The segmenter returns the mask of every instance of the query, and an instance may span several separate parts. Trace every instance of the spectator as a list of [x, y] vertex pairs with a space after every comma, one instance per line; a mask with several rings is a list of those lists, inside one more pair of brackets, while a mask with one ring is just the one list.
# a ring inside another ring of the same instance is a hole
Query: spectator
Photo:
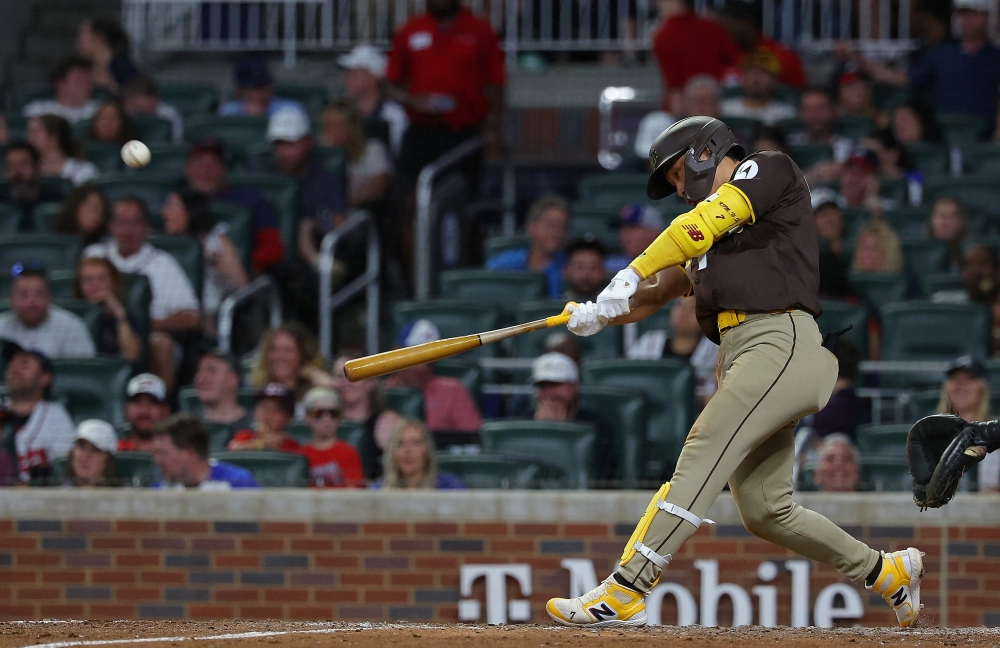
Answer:
[[890, 113], [889, 122], [889, 127], [896, 139], [904, 145], [921, 142], [940, 142], [943, 138], [941, 126], [930, 111], [922, 104], [918, 102], [910, 102], [894, 107]]
[[76, 235], [80, 237], [84, 245], [88, 246], [100, 242], [108, 233], [109, 209], [108, 202], [101, 190], [88, 184], [73, 189], [63, 202], [52, 223], [52, 229], [55, 233]]
[[266, 450], [288, 452], [299, 452], [300, 444], [285, 431], [295, 417], [296, 401], [293, 393], [281, 383], [268, 383], [255, 394], [254, 419], [253, 428], [240, 431], [235, 434], [227, 445], [227, 450]]
[[319, 487], [340, 487], [363, 486], [365, 482], [359, 452], [349, 444], [336, 438], [341, 416], [341, 401], [336, 391], [326, 388], [313, 388], [306, 395], [304, 400], [305, 410], [305, 420], [312, 433], [312, 439], [310, 443], [301, 447], [300, 452], [308, 459], [310, 472], [310, 484]]
[[23, 108], [23, 116], [31, 118], [46, 115], [52, 115], [60, 117], [72, 124], [91, 118], [100, 106], [99, 102], [91, 98], [93, 86], [91, 75], [92, 65], [84, 58], [70, 58], [63, 61], [50, 76], [55, 92], [55, 99], [41, 99], [30, 102]]
[[185, 177], [190, 188], [204, 195], [212, 201], [237, 205], [250, 211], [254, 221], [254, 248], [252, 256], [253, 269], [261, 273], [281, 261], [284, 254], [284, 246], [278, 226], [278, 217], [274, 209], [257, 190], [250, 187], [229, 185], [226, 180], [227, 167], [222, 142], [215, 138], [206, 138], [195, 144], [190, 150], [185, 168]]
[[[955, 414], [967, 421], [988, 421], [993, 419], [990, 409], [990, 387], [988, 381], [989, 373], [982, 363], [971, 356], [963, 356], [952, 362], [946, 374], [936, 412]], [[979, 488], [980, 492], [994, 492], [1000, 489], [1000, 459], [994, 458], [989, 454], [978, 466]]]
[[103, 420], [89, 418], [78, 425], [76, 431], [76, 438], [69, 453], [64, 481], [65, 485], [75, 487], [97, 487], [120, 486], [121, 482], [117, 474], [114, 455], [118, 445], [118, 438], [112, 426]]
[[40, 157], [36, 149], [26, 142], [14, 142], [6, 147], [4, 154], [4, 172], [6, 183], [0, 186], [0, 202], [10, 203], [21, 210], [21, 217], [17, 228], [19, 232], [29, 232], [35, 230], [34, 211], [39, 204], [61, 201], [64, 197], [62, 191], [53, 186], [38, 182], [41, 175]]
[[953, 271], [961, 269], [963, 254], [962, 245], [967, 233], [967, 218], [964, 208], [958, 199], [946, 196], [937, 199], [933, 205], [931, 215], [927, 225], [927, 234], [929, 239], [947, 242], [949, 249], [949, 270]]
[[868, 149], [858, 149], [845, 163], [839, 182], [840, 192], [838, 199], [838, 205], [843, 208], [855, 208], [864, 209], [877, 214], [895, 207], [895, 202], [879, 195], [880, 186], [879, 169], [881, 162], [877, 153]]
[[550, 298], [558, 298], [562, 293], [562, 273], [567, 260], [562, 251], [564, 246], [570, 218], [569, 203], [557, 194], [546, 194], [535, 200], [529, 208], [527, 215], [525, 228], [530, 242], [528, 247], [507, 250], [492, 257], [486, 261], [485, 267], [490, 270], [522, 270], [543, 274], [547, 285], [547, 293]]
[[76, 43], [77, 53], [91, 63], [91, 77], [94, 85], [116, 92], [138, 72], [129, 57], [130, 47], [128, 35], [117, 20], [108, 18], [95, 18], [81, 22]]
[[95, 142], [103, 142], [120, 146], [131, 140], [139, 139], [135, 126], [126, 114], [122, 105], [117, 101], [105, 101], [91, 119], [86, 138]]
[[47, 272], [39, 262], [31, 264], [16, 263], [11, 271], [13, 279], [9, 294], [12, 311], [0, 314], [0, 338], [16, 342], [23, 347], [38, 351], [52, 358], [91, 357], [95, 355], [95, 346], [86, 325], [77, 315], [53, 304]]
[[391, 157], [385, 145], [380, 141], [366, 136], [359, 115], [348, 102], [336, 102], [326, 107], [321, 118], [322, 129], [321, 140], [324, 145], [343, 148], [347, 154], [347, 173], [349, 188], [349, 205], [359, 208], [376, 204], [385, 199], [391, 174], [393, 170]]
[[270, 116], [284, 108], [291, 108], [305, 112], [305, 108], [297, 101], [274, 96], [274, 82], [265, 60], [259, 56], [247, 54], [238, 59], [234, 68], [234, 74], [236, 85], [236, 95], [238, 99], [224, 103], [219, 107], [219, 114], [225, 116]]
[[721, 117], [721, 106], [722, 90], [716, 78], [707, 74], [700, 74], [691, 78], [684, 86], [681, 103], [680, 112], [685, 116], [707, 116], [717, 118]]
[[27, 140], [39, 153], [41, 176], [64, 178], [78, 186], [99, 176], [99, 171], [93, 163], [86, 160], [82, 148], [74, 138], [70, 124], [61, 117], [49, 114], [43, 114], [29, 119], [26, 134]]
[[763, 33], [762, 3], [753, 1], [737, 0], [727, 0], [718, 14], [719, 23], [729, 34], [743, 52], [748, 54], [758, 49], [766, 50], [776, 57], [781, 71], [779, 81], [783, 85], [800, 89], [806, 86], [806, 76], [799, 56], [792, 50], [783, 46]]
[[576, 337], [564, 331], [557, 330], [546, 335], [544, 346], [544, 353], [549, 353], [556, 352], [568, 356], [579, 367], [582, 363], [582, 352], [578, 343]]
[[637, 257], [656, 239], [666, 226], [659, 211], [653, 206], [643, 203], [634, 203], [623, 207], [615, 224], [618, 228], [619, 245], [621, 249], [621, 254], [609, 256], [606, 262], [606, 270], [608, 274], [612, 275], [625, 268]]
[[820, 87], [812, 87], [805, 90], [799, 99], [798, 118], [802, 126], [802, 130], [789, 134], [788, 141], [792, 146], [813, 145], [821, 145], [830, 146], [833, 154], [833, 159], [818, 163], [807, 170], [806, 176], [811, 183], [828, 182], [838, 178], [841, 171], [841, 164], [849, 157], [853, 147], [851, 140], [836, 133], [835, 129], [837, 113], [833, 98], [827, 89]]
[[847, 435], [835, 433], [826, 437], [820, 447], [813, 477], [814, 486], [821, 492], [851, 492], [859, 489], [861, 479], [860, 468], [860, 453]]
[[816, 437], [823, 439], [835, 433], [845, 434], [852, 442], [857, 443], [857, 427], [870, 421], [870, 410], [857, 395], [854, 385], [858, 375], [858, 365], [862, 358], [859, 349], [848, 340], [841, 338], [836, 347], [836, 354], [839, 366], [837, 379], [834, 385], [833, 392], [825, 407], [813, 416], [812, 429]]
[[751, 140], [751, 152], [756, 153], [762, 151], [778, 151], [789, 155], [789, 150], [784, 130], [780, 127], [776, 126], [766, 126], [758, 125], [754, 130]]
[[837, 78], [838, 111], [841, 115], [850, 116], [872, 118], [876, 117], [876, 111], [872, 103], [872, 91], [870, 81], [866, 74], [856, 71], [848, 70], [841, 73]]
[[6, 365], [5, 380], [7, 395], [0, 408], [0, 420], [3, 424], [4, 432], [1, 444], [9, 457], [16, 456], [20, 482], [45, 482], [51, 478], [52, 462], [67, 455], [74, 441], [75, 431], [69, 415], [61, 404], [47, 400], [55, 372], [51, 360], [42, 352], [25, 348], [15, 342], [7, 341], [2, 345], [2, 357]]
[[182, 114], [173, 106], [161, 101], [159, 87], [151, 77], [141, 73], [133, 76], [124, 88], [122, 99], [125, 112], [129, 117], [144, 116], [153, 116], [170, 122], [172, 129], [172, 143], [179, 144], [183, 142], [183, 130], [184, 124]]
[[563, 295], [564, 299], [580, 302], [593, 301], [606, 285], [608, 276], [605, 266], [607, 254], [605, 246], [590, 234], [569, 243], [565, 252], [567, 259], [563, 272], [563, 280], [565, 291]]
[[205, 270], [201, 301], [205, 315], [204, 330], [211, 335], [216, 331], [216, 316], [223, 299], [247, 284], [249, 280], [238, 250], [228, 236], [229, 226], [224, 222], [217, 223], [210, 210], [210, 202], [205, 196], [190, 190], [182, 190], [168, 195], [162, 211], [165, 233], [174, 236], [185, 236], [197, 239], [201, 245]]
[[881, 220], [873, 219], [865, 223], [858, 236], [852, 263], [852, 273], [869, 273], [902, 274], [904, 269], [902, 250], [898, 235], [888, 224]]
[[962, 278], [968, 301], [975, 303], [994, 304], [1000, 294], [1000, 260], [995, 249], [991, 246], [984, 244], [974, 244], [966, 249], [961, 270]]
[[251, 428], [254, 420], [252, 414], [239, 404], [239, 390], [241, 383], [240, 368], [235, 358], [221, 349], [215, 348], [201, 356], [195, 376], [194, 383], [201, 409], [198, 416], [207, 423], [228, 426], [231, 436], [239, 431]]
[[280, 383], [293, 393], [296, 402], [300, 402], [311, 387], [334, 387], [334, 378], [322, 368], [324, 363], [315, 338], [303, 325], [297, 322], [287, 322], [263, 335], [259, 343], [253, 367], [248, 378], [249, 384], [261, 389], [270, 383]]
[[406, 419], [396, 428], [389, 440], [383, 459], [383, 479], [373, 484], [372, 488], [399, 489], [465, 489], [464, 483], [457, 477], [447, 473], [438, 473], [433, 441], [426, 427], [419, 421]]
[[992, 134], [994, 130], [1000, 84], [1000, 50], [989, 41], [989, 16], [990, 2], [986, 0], [954, 0], [953, 6], [957, 17], [958, 40], [945, 40], [930, 49], [920, 62], [910, 69], [911, 90], [915, 96], [926, 96], [936, 114], [967, 113], [978, 115], [983, 121], [984, 128], [983, 135]]
[[176, 359], [180, 354], [180, 342], [174, 338], [184, 339], [189, 333], [199, 331], [200, 311], [198, 299], [189, 279], [174, 257], [148, 243], [146, 239], [150, 231], [149, 216], [145, 203], [135, 196], [120, 199], [113, 204], [110, 225], [111, 240], [87, 247], [82, 254], [86, 257], [101, 257], [109, 259], [120, 272], [142, 274], [148, 278], [152, 295], [150, 306], [151, 329], [150, 342], [150, 365], [152, 372], [160, 376], [172, 390], [176, 376]]
[[692, 80], [705, 77], [718, 81], [727, 69], [736, 65], [742, 56], [742, 52], [726, 31], [715, 21], [698, 15], [693, 9], [693, 3], [686, 0], [667, 0], [659, 3], [662, 24], [655, 35], [652, 48], [663, 80], [664, 96], [664, 106], [666, 110], [691, 116], [704, 114], [691, 111], [692, 106], [685, 101], [681, 106], [681, 93], [687, 94], [687, 87]]
[[389, 144], [394, 155], [399, 155], [401, 148], [403, 136], [409, 123], [405, 109], [397, 103], [386, 98], [382, 84], [384, 80], [388, 63], [387, 56], [379, 49], [367, 44], [361, 44], [354, 47], [351, 52], [338, 58], [338, 64], [346, 70], [344, 82], [347, 97], [361, 117], [368, 122], [375, 121], [382, 121], [388, 126]]
[[818, 187], [812, 191], [812, 202], [819, 245], [819, 263], [820, 283], [819, 294], [826, 298], [843, 298], [852, 294], [848, 278], [848, 270], [850, 262], [844, 246], [845, 224], [843, 214], [837, 203], [837, 194], [828, 188]]
[[168, 388], [162, 379], [150, 373], [144, 373], [131, 378], [127, 385], [126, 392], [127, 398], [124, 411], [127, 426], [126, 435], [118, 444], [119, 451], [153, 452], [154, 434], [156, 426], [171, 415], [170, 408], [166, 401]]
[[163, 476], [163, 481], [154, 486], [161, 488], [195, 488], [199, 490], [225, 490], [245, 488], [257, 488], [258, 484], [251, 473], [243, 468], [208, 458], [209, 438], [208, 431], [200, 420], [190, 414], [177, 414], [163, 422], [155, 431], [152, 450], [155, 463]]
[[352, 382], [347, 381], [344, 372], [345, 362], [365, 355], [359, 350], [345, 350], [335, 359], [333, 375], [334, 386], [340, 397], [343, 407], [342, 419], [362, 424], [365, 429], [364, 473], [367, 479], [373, 481], [382, 476], [382, 455], [392, 433], [402, 421], [402, 417], [394, 411], [385, 409], [383, 391], [378, 381], [374, 379], [369, 379]]
[[922, 182], [923, 175], [916, 168], [915, 160], [906, 147], [897, 140], [890, 129], [878, 129], [861, 139], [860, 146], [876, 153], [879, 160], [879, 168], [878, 172], [881, 179], [898, 179], [903, 178], [915, 182]]
[[[424, 405], [424, 422], [431, 431], [448, 431], [477, 432], [482, 422], [477, 406], [463, 384], [456, 378], [433, 375], [433, 363], [425, 363], [399, 371], [387, 380], [387, 384], [416, 388], [422, 393]], [[441, 339], [440, 333], [435, 325], [428, 320], [420, 319], [405, 325], [400, 332], [398, 343], [400, 348]]]
[[140, 328], [137, 320], [129, 313], [124, 305], [125, 299], [125, 290], [123, 278], [117, 268], [106, 258], [92, 257], [82, 259], [78, 262], [74, 282], [74, 297], [101, 306], [102, 310], [98, 325], [99, 329], [96, 344], [96, 351], [98, 355], [119, 356], [134, 364], [141, 356], [143, 349], [143, 342], [138, 332]]
[[738, 117], [755, 119], [767, 125], [773, 125], [782, 120], [795, 117], [794, 107], [776, 100], [774, 94], [781, 72], [781, 65], [776, 55], [767, 49], [759, 48], [747, 54], [742, 61], [744, 95], [724, 100], [721, 104], [723, 119], [727, 117]]

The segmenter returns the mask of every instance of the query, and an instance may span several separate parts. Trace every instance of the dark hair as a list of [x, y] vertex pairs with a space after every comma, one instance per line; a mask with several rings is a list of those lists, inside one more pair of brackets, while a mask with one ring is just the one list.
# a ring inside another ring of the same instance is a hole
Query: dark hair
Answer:
[[572, 241], [565, 247], [565, 255], [568, 259], [575, 253], [583, 250], [592, 251], [598, 254], [603, 260], [607, 255], [607, 248], [601, 241], [589, 233]]
[[95, 129], [96, 117], [105, 107], [110, 106], [117, 111], [121, 124], [117, 137], [111, 142], [118, 145], [123, 145], [124, 143], [138, 138], [137, 130], [134, 124], [128, 116], [119, 100], [110, 100], [102, 104], [91, 119], [87, 131], [87, 138], [93, 141], [109, 141], [107, 140], [98, 140]]
[[857, 379], [859, 363], [861, 360], [861, 353], [857, 346], [847, 339], [841, 338], [837, 342], [835, 354], [839, 364], [838, 377], [847, 379], [853, 381]]
[[[53, 232], [67, 234], [83, 235], [83, 239], [86, 244], [97, 242], [106, 235], [109, 218], [109, 207], [107, 199], [97, 187], [84, 185], [74, 188], [64, 200], [59, 211], [53, 220], [52, 227]], [[102, 202], [102, 224], [96, 232], [84, 235], [80, 230], [77, 218], [78, 212], [82, 203], [93, 194], [97, 194]]]
[[[97, 486], [121, 486], [122, 482], [117, 473], [117, 469], [114, 454], [106, 451], [105, 469], [95, 484]], [[73, 452], [78, 446], [75, 441], [66, 460], [65, 477], [65, 481], [76, 487], [77, 482], [72, 460]]]
[[963, 266], [966, 258], [973, 250], [985, 250], [989, 256], [991, 264], [996, 268], [1000, 266], [1000, 258], [997, 251], [993, 246], [983, 243], [975, 243], [966, 248], [963, 257]]
[[754, 142], [760, 139], [767, 139], [772, 140], [777, 143], [782, 152], [787, 152], [788, 148], [786, 135], [783, 129], [777, 126], [766, 126], [762, 124], [758, 124], [754, 129], [750, 142], [752, 147]]
[[208, 233], [215, 225], [215, 219], [210, 210], [211, 202], [205, 195], [190, 189], [183, 189], [176, 192], [184, 205], [188, 218], [187, 234], [193, 237], [199, 237]]
[[890, 114], [890, 121], [889, 128], [892, 129], [892, 122], [891, 117], [899, 108], [908, 108], [913, 110], [921, 124], [923, 135], [923, 140], [930, 142], [939, 142], [943, 140], [943, 129], [932, 110], [924, 102], [920, 101], [912, 100], [893, 108]]
[[916, 168], [916, 164], [912, 154], [909, 151], [906, 146], [897, 139], [891, 128], [882, 128], [873, 131], [867, 136], [878, 141], [885, 150], [897, 150], [899, 154], [898, 156], [897, 165], [900, 169], [907, 171], [911, 171]]
[[90, 19], [89, 23], [90, 29], [98, 36], [105, 41], [115, 55], [129, 54], [130, 44], [127, 33], [122, 27], [119, 21], [112, 18], [102, 17]]
[[60, 62], [50, 75], [50, 81], [54, 84], [66, 78], [73, 69], [81, 68], [90, 71], [92, 68], [92, 63], [88, 60], [81, 57], [75, 56], [64, 59]]
[[145, 200], [140, 196], [133, 194], [129, 194], [114, 201], [114, 204], [129, 202], [136, 204], [140, 207], [141, 214], [145, 222], [148, 224], [150, 223], [150, 215], [148, 206]]
[[188, 413], [179, 413], [171, 416], [157, 425], [154, 431], [154, 436], [169, 436], [174, 446], [180, 450], [191, 449], [202, 459], [208, 459], [209, 453], [209, 437], [207, 429], [200, 419]]
[[112, 285], [112, 292], [119, 302], [125, 302], [125, 294], [124, 281], [121, 273], [113, 263], [104, 257], [84, 257], [77, 263], [73, 284], [73, 296], [77, 299], [84, 299], [81, 284], [81, 273], [83, 268], [87, 265], [99, 265], [103, 267], [108, 271]]
[[153, 78], [145, 74], [139, 73], [134, 75], [126, 85], [123, 92], [124, 95], [137, 94], [159, 96], [159, 87]]
[[5, 147], [4, 154], [5, 156], [11, 152], [21, 150], [27, 152], [36, 166], [40, 163], [40, 156], [37, 150], [30, 144], [22, 140], [18, 140], [12, 142]]
[[65, 156], [72, 158], [84, 159], [85, 156], [82, 148], [74, 137], [71, 126], [67, 120], [59, 116], [51, 114], [44, 114], [36, 117], [44, 129], [48, 134], [57, 138], [59, 148]]

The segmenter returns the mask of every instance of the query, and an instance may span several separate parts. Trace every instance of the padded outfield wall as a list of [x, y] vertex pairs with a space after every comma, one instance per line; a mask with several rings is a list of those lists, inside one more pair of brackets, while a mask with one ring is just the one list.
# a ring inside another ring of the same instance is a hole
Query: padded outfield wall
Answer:
[[[1, 489], [0, 494], [0, 616], [5, 619], [70, 618], [273, 618], [315, 620], [548, 623], [543, 602], [590, 586], [609, 572], [651, 494], [638, 492], [492, 491], [399, 493], [364, 491], [273, 490], [221, 493], [163, 492], [128, 490]], [[805, 561], [746, 533], [731, 498], [726, 493], [708, 515], [718, 524], [704, 525], [675, 558], [648, 604], [651, 618], [665, 624], [690, 623], [729, 625], [735, 621], [766, 625], [891, 625], [895, 617], [880, 598], [848, 582], [830, 568]], [[907, 494], [809, 494], [798, 498], [877, 548], [894, 549], [915, 545], [927, 553], [923, 594], [925, 621], [956, 626], [1000, 625], [1000, 496], [961, 495], [943, 510], [919, 512]]]

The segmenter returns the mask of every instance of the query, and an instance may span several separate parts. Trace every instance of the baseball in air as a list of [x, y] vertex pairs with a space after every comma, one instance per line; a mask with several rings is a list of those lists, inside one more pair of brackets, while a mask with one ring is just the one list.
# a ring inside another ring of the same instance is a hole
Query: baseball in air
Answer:
[[124, 144], [121, 150], [121, 157], [127, 166], [133, 169], [139, 169], [144, 167], [151, 161], [151, 152], [147, 145], [140, 141], [136, 140], [130, 140]]

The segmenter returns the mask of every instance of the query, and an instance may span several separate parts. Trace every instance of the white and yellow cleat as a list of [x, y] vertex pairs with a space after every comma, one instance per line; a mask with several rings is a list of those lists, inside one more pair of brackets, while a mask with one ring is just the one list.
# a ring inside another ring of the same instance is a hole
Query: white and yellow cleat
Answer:
[[579, 597], [570, 599], [558, 598], [550, 599], [546, 606], [547, 613], [558, 623], [565, 626], [607, 627], [612, 626], [645, 626], [647, 622], [643, 594], [619, 585], [612, 575], [592, 590]]
[[922, 557], [923, 553], [911, 547], [904, 550], [890, 553], [882, 552], [882, 565], [881, 570], [873, 586], [867, 587], [880, 594], [895, 611], [900, 627], [910, 627], [916, 624], [922, 607], [920, 600], [920, 585], [924, 572]]

